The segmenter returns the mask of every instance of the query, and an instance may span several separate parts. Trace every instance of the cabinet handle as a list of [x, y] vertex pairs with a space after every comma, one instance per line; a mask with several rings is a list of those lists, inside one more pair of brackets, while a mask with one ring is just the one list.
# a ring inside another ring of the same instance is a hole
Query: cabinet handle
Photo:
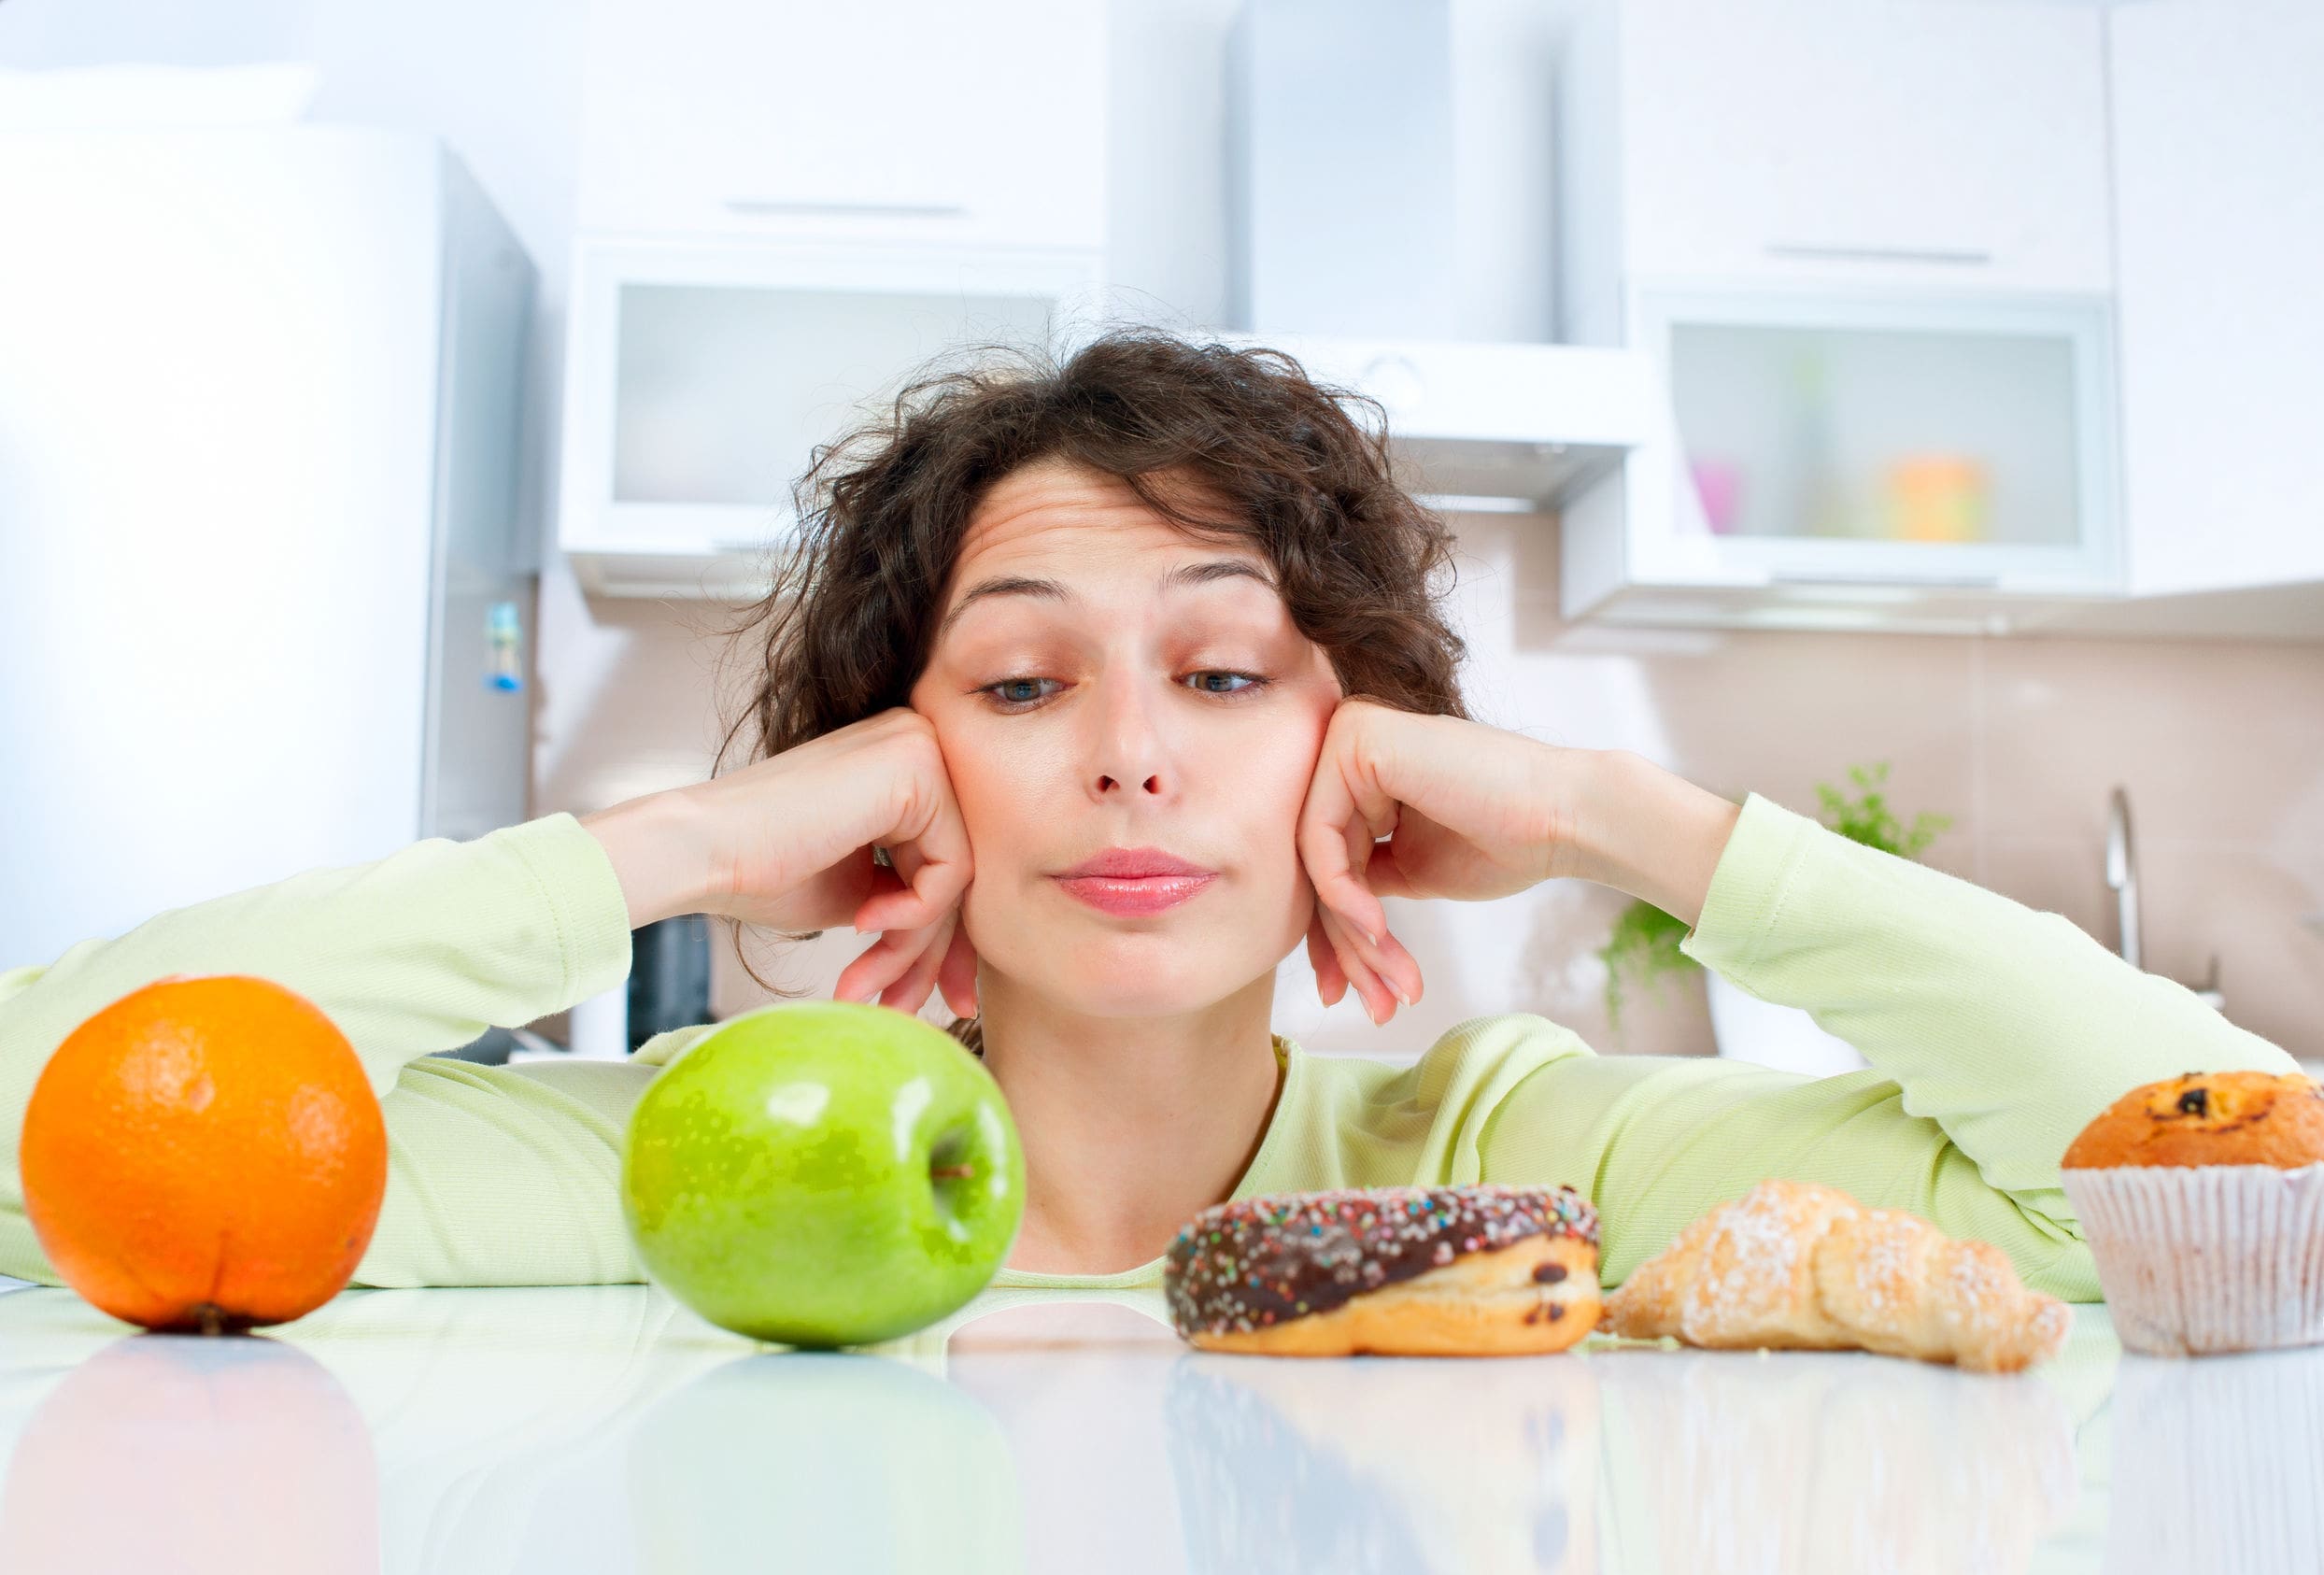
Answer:
[[1893, 247], [1862, 247], [1782, 243], [1768, 243], [1764, 249], [1774, 257], [1815, 260], [1927, 262], [1943, 264], [1982, 266], [1992, 262], [1992, 254], [1982, 249]]
[[886, 216], [926, 218], [964, 218], [969, 210], [963, 204], [938, 204], [729, 198], [723, 206], [735, 214], [754, 216]]

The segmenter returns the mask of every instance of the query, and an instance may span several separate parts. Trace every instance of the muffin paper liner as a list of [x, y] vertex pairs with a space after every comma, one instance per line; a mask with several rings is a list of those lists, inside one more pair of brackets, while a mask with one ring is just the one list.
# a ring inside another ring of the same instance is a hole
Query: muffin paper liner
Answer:
[[2087, 1235], [2119, 1340], [2126, 1349], [2156, 1355], [2189, 1355], [2277, 1348], [2324, 1342], [2324, 1162], [2290, 1170], [2262, 1165], [2177, 1167], [2126, 1166], [2063, 1170], [2062, 1182]]

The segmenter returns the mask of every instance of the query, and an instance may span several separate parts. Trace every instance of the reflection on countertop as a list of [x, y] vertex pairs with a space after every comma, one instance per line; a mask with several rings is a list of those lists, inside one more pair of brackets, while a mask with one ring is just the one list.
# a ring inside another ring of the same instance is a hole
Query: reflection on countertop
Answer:
[[647, 1286], [353, 1292], [268, 1337], [215, 1340], [132, 1334], [62, 1290], [0, 1295], [0, 1564], [33, 1570], [324, 1571], [936, 1570], [1709, 1572], [2313, 1570], [2324, 1565], [2324, 1349], [2184, 1361], [2122, 1355], [2101, 1307], [2083, 1307], [2065, 1354], [2030, 1374], [1995, 1378], [1860, 1354], [1708, 1353], [1594, 1341], [1575, 1355], [1509, 1359], [1308, 1361], [1196, 1354], [1172, 1338], [1152, 1293], [995, 1291], [923, 1334], [863, 1355], [801, 1354], [757, 1347], [706, 1326]]

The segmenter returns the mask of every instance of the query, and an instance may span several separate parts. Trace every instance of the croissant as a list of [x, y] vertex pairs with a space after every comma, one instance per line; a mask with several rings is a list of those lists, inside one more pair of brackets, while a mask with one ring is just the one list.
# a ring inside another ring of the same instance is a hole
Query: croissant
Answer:
[[1812, 1184], [1771, 1179], [1692, 1222], [1666, 1250], [1638, 1267], [1605, 1303], [1609, 1331], [1632, 1339], [1673, 1337], [1693, 1345], [1730, 1348], [1863, 1349], [1991, 1371], [2014, 1371], [2056, 1354], [2071, 1327], [2068, 1306], [2022, 1285], [2004, 1253], [1988, 1242], [1953, 1240], [1911, 1213], [1863, 1207], [1843, 1191]]

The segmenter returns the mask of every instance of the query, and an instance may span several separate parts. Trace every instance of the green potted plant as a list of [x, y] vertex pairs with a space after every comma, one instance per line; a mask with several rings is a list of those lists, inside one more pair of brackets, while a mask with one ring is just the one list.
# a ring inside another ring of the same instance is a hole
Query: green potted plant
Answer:
[[1904, 827], [1889, 806], [1882, 789], [1889, 768], [1887, 761], [1870, 767], [1849, 766], [1849, 777], [1863, 792], [1853, 800], [1828, 784], [1817, 783], [1821, 819], [1827, 826], [1854, 841], [1908, 859], [1917, 859], [1919, 853], [1952, 822], [1950, 816], [1920, 811], [1909, 830]]
[[1641, 986], [1659, 997], [1661, 980], [1666, 975], [1701, 967], [1678, 947], [1688, 931], [1688, 925], [1643, 899], [1636, 899], [1620, 911], [1607, 943], [1596, 954], [1607, 968], [1605, 1000], [1609, 1027], [1620, 1035], [1621, 1015], [1629, 987]]
[[[1821, 1029], [1806, 1012], [1751, 998], [1714, 973], [1706, 980], [1714, 1028], [1722, 1054], [1790, 1070], [1829, 1072], [1863, 1065], [1862, 1056], [1844, 1042]], [[1609, 1027], [1620, 1036], [1622, 1011], [1630, 990], [1642, 986], [1656, 995], [1665, 977], [1701, 966], [1678, 948], [1689, 927], [1652, 904], [1637, 899], [1620, 912], [1607, 944], [1596, 953], [1607, 968], [1606, 1001]], [[1885, 787], [1889, 763], [1848, 767], [1853, 796], [1827, 783], [1817, 783], [1821, 823], [1855, 842], [1911, 859], [1952, 822], [1950, 816], [1923, 811], [1906, 827], [1890, 806]]]

